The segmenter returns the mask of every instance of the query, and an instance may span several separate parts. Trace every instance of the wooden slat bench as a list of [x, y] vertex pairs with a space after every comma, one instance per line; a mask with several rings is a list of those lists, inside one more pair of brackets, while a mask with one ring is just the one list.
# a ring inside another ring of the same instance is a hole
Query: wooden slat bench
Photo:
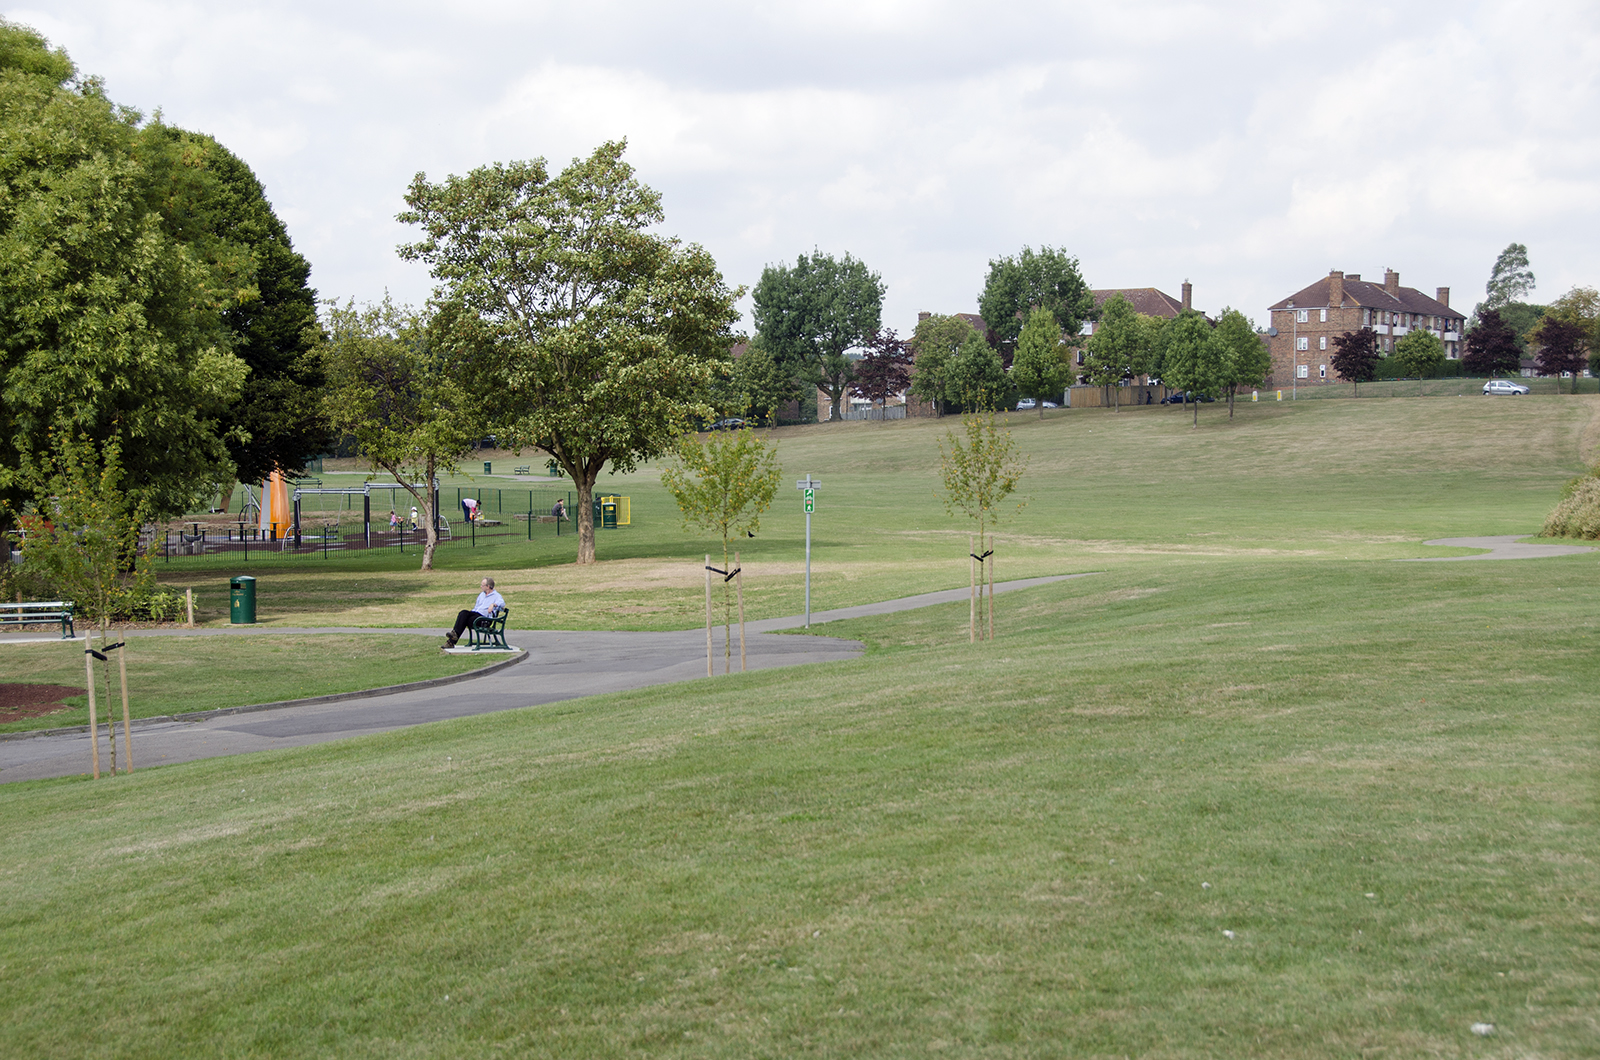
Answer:
[[492, 648], [503, 650], [510, 650], [504, 635], [506, 621], [509, 611], [507, 607], [498, 609], [492, 617], [479, 616], [474, 619], [468, 630], [468, 646], [474, 651]]
[[62, 630], [62, 639], [70, 639], [75, 636], [73, 613], [74, 605], [71, 601], [0, 603], [0, 627], [43, 624], [59, 622]]

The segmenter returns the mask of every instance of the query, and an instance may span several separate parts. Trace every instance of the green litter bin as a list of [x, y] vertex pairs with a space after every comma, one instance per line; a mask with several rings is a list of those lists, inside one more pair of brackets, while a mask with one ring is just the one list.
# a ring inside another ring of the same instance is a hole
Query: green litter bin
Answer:
[[486, 460], [483, 465], [485, 475], [492, 475], [492, 462]]
[[236, 576], [230, 580], [231, 624], [256, 624], [256, 579], [251, 576]]
[[602, 500], [601, 507], [602, 516], [601, 523], [603, 529], [617, 529], [618, 507], [617, 502], [613, 499]]

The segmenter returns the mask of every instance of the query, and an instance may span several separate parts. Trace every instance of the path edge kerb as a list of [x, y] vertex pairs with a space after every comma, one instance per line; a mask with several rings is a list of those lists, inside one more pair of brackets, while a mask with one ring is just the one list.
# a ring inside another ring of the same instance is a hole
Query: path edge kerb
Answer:
[[[223, 716], [339, 702], [355, 699], [378, 697], [450, 685], [487, 676], [510, 667], [526, 659], [530, 652], [520, 648], [514, 655], [483, 667], [462, 673], [400, 684], [327, 695], [177, 714], [133, 719], [132, 728], [172, 722], [196, 722]], [[89, 725], [18, 732], [0, 733], [0, 741], [26, 739], [57, 735], [88, 734]]]

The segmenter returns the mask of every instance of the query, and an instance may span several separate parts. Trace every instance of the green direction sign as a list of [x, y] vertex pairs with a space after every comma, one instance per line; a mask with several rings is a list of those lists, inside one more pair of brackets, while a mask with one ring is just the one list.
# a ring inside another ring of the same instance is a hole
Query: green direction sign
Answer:
[[809, 514], [814, 512], [814, 489], [804, 489], [804, 509], [805, 513]]

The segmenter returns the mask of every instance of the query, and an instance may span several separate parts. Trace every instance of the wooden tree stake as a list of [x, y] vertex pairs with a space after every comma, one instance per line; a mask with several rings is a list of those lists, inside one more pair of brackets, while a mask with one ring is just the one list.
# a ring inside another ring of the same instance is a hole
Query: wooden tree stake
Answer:
[[742, 567], [739, 552], [735, 550], [734, 557], [734, 562], [737, 573], [735, 578], [737, 595], [741, 652], [741, 672], [745, 672], [747, 668], [746, 659], [745, 624], [742, 594]]
[[186, 588], [187, 628], [194, 628], [194, 609], [193, 592], [192, 588]]
[[705, 560], [706, 612], [706, 624], [707, 676], [713, 676], [712, 603], [712, 589], [710, 565], [710, 556], [706, 553]]
[[969, 601], [969, 643], [975, 643], [976, 639], [977, 573], [977, 562], [973, 535], [969, 534], [969, 558], [970, 578]]
[[124, 747], [125, 771], [131, 773], [134, 768], [131, 752], [129, 693], [126, 669], [126, 658], [128, 647], [128, 638], [126, 629], [122, 629], [120, 638], [123, 646], [118, 650], [119, 669], [124, 722]]
[[92, 635], [85, 637], [85, 649], [86, 678], [89, 712], [89, 723], [92, 742], [92, 770], [94, 779], [100, 779], [100, 765], [95, 688], [92, 648]]

